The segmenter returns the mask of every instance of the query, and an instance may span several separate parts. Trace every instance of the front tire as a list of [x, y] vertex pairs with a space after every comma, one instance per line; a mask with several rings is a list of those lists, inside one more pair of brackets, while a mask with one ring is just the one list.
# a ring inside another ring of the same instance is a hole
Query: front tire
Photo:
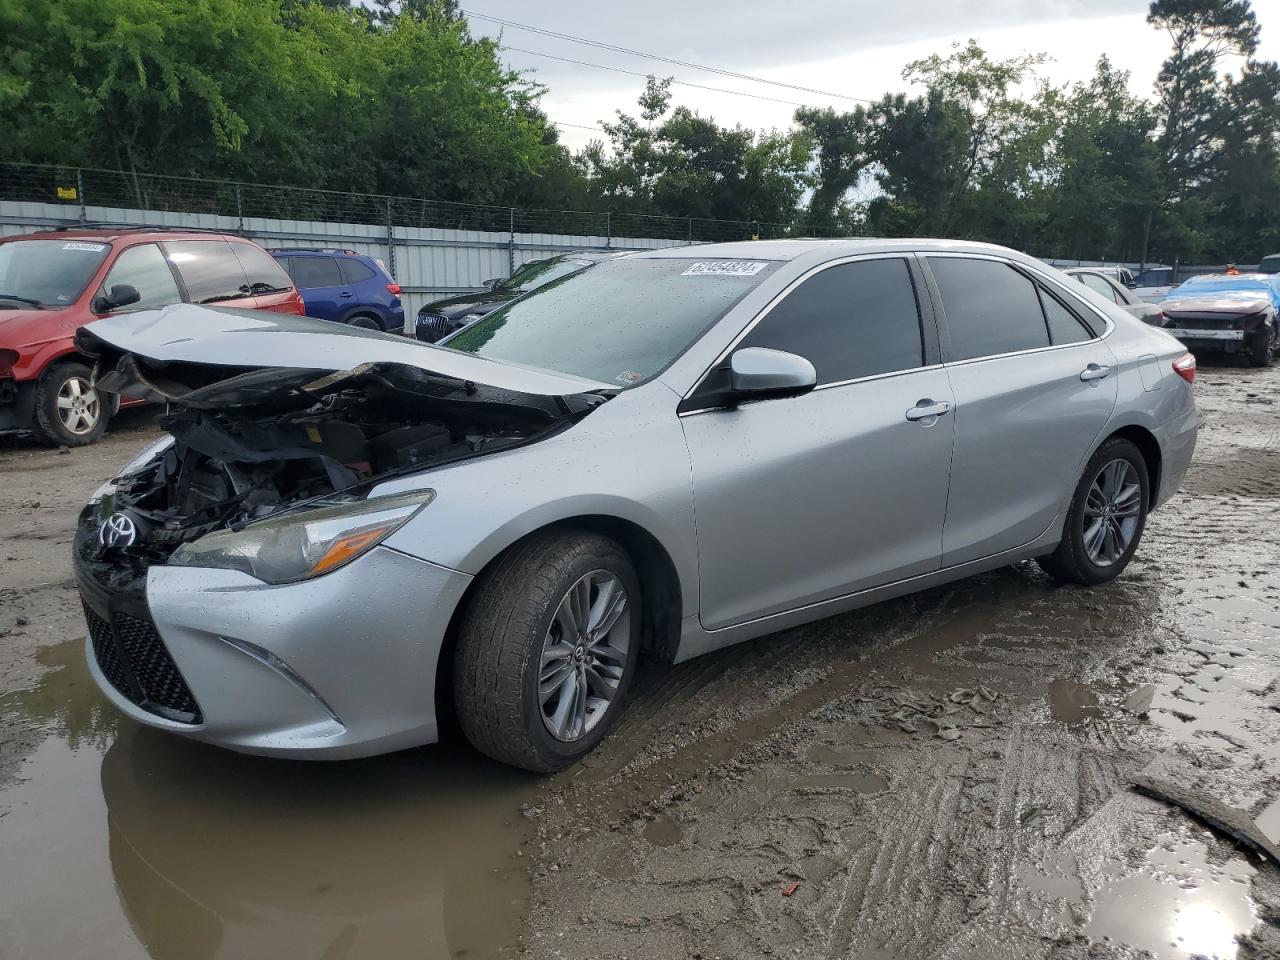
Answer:
[[1122, 438], [1112, 438], [1102, 445], [1090, 460], [1078, 484], [1065, 521], [1062, 538], [1055, 552], [1036, 561], [1053, 579], [1086, 585], [1098, 585], [1116, 578], [1129, 563], [1140, 542], [1150, 504], [1149, 474], [1142, 453], [1133, 443]]
[[35, 389], [33, 431], [39, 441], [56, 446], [81, 446], [96, 442], [105, 432], [114, 404], [109, 395], [99, 393], [91, 384], [92, 372], [86, 365], [76, 362], [55, 364], [44, 372]]
[[1274, 335], [1275, 331], [1264, 327], [1262, 331], [1256, 334], [1250, 341], [1249, 359], [1252, 365], [1258, 367], [1268, 366], [1272, 361], [1274, 353]]
[[510, 550], [482, 574], [466, 606], [458, 633], [453, 682], [459, 724], [472, 746], [496, 760], [534, 772], [553, 772], [569, 766], [596, 747], [619, 717], [635, 668], [641, 636], [640, 588], [633, 566], [624, 551], [612, 540], [590, 533], [565, 530], [537, 534]]

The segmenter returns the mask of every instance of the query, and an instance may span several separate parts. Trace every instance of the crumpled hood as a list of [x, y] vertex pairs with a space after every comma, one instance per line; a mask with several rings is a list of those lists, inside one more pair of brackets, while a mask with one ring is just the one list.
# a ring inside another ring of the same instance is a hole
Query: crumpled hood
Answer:
[[1160, 305], [1166, 314], [1179, 312], [1247, 314], [1265, 312], [1271, 305], [1271, 300], [1262, 292], [1245, 290], [1233, 291], [1207, 291], [1197, 294], [1170, 295]]
[[[598, 392], [615, 393], [616, 387], [585, 379], [495, 361], [434, 346], [403, 337], [306, 317], [177, 303], [158, 310], [116, 315], [84, 326], [76, 333], [79, 347], [92, 356], [111, 355], [126, 371], [134, 357], [162, 364], [190, 364], [205, 367], [228, 367], [227, 378], [240, 391], [246, 371], [258, 371], [253, 379], [275, 376], [284, 381], [377, 366], [405, 367], [442, 378], [473, 383], [529, 396], [566, 397]], [[201, 400], [212, 404], [218, 398], [217, 382], [201, 388]]]

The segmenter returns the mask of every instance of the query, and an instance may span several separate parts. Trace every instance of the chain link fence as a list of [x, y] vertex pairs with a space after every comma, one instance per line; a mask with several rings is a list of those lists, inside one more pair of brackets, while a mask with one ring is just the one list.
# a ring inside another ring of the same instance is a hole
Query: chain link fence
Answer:
[[70, 217], [86, 220], [88, 207], [215, 216], [234, 219], [243, 230], [246, 221], [259, 218], [518, 234], [548, 234], [613, 238], [628, 237], [694, 243], [807, 236], [838, 236], [838, 231], [793, 223], [724, 220], [611, 212], [559, 210], [473, 204], [383, 195], [52, 165], [0, 164], [0, 200], [52, 203], [66, 207]]

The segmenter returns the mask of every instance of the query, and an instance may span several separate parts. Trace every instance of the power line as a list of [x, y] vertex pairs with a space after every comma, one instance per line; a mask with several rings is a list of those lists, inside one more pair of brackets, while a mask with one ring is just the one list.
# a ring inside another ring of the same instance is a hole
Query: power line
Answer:
[[599, 132], [603, 132], [603, 127], [599, 125], [585, 125], [581, 124], [549, 120], [551, 124], [561, 127], [568, 127]]
[[713, 73], [738, 79], [746, 80], [834, 98], [867, 103], [875, 102], [867, 99], [764, 78], [716, 67], [666, 57], [600, 41], [583, 38], [464, 9], [460, 11], [467, 17], [481, 19], [513, 28], [611, 51]]
[[[500, 46], [501, 50], [521, 53], [638, 77], [647, 78], [652, 75], [637, 71], [564, 57], [517, 47], [505, 45]], [[749, 98], [797, 107], [811, 106], [808, 104], [775, 98], [751, 93], [704, 85], [674, 78], [669, 78], [671, 83], [703, 90]]]

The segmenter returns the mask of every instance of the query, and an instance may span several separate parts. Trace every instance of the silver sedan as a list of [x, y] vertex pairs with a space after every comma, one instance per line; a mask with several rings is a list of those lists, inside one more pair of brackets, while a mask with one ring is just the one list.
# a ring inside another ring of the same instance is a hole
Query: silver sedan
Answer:
[[167, 435], [108, 481], [81, 514], [75, 549], [92, 675], [118, 707], [141, 722], [241, 751], [321, 759], [366, 755], [434, 742], [446, 706], [481, 752], [532, 771], [561, 769], [595, 747], [621, 715], [640, 652], [669, 662], [1028, 558], [1056, 579], [1091, 585], [1116, 578], [1139, 547], [1147, 515], [1176, 491], [1193, 452], [1199, 421], [1193, 398], [1194, 360], [1180, 343], [1043, 263], [998, 246], [942, 241], [842, 240], [761, 242], [655, 250], [613, 259], [540, 288], [436, 345], [298, 318], [183, 305], [104, 318], [79, 332], [103, 390], [168, 402]]

